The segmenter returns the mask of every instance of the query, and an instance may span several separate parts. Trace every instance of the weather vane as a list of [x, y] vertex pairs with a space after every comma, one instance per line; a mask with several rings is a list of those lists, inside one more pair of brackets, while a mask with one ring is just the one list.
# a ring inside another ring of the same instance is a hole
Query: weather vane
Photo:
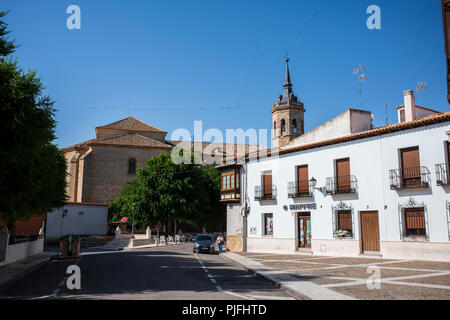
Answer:
[[367, 80], [366, 73], [366, 65], [364, 65], [358, 64], [358, 67], [353, 72], [354, 75], [357, 75], [357, 78], [359, 83], [360, 101], [360, 106], [362, 109], [362, 82], [366, 81]]

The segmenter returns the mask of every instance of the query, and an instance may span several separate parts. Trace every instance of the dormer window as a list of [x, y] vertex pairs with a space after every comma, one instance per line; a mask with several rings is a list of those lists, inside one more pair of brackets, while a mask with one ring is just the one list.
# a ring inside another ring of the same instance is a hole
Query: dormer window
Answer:
[[136, 159], [132, 158], [133, 159], [129, 159], [128, 166], [128, 174], [131, 175], [135, 175], [136, 173]]

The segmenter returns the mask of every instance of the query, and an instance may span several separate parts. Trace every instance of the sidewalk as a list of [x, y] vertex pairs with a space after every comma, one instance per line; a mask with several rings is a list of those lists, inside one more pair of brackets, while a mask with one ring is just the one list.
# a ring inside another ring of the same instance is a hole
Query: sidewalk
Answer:
[[356, 300], [353, 297], [343, 294], [337, 292], [319, 285], [311, 281], [300, 279], [303, 277], [284, 271], [278, 271], [275, 269], [236, 253], [228, 252], [221, 255], [250, 271], [254, 272], [259, 275], [278, 285], [281, 288], [301, 300], [309, 299], [314, 300]]
[[50, 261], [51, 257], [55, 256], [55, 253], [51, 252], [43, 252], [7, 265], [0, 268], [0, 288], [10, 284], [24, 277], [28, 274], [42, 266]]

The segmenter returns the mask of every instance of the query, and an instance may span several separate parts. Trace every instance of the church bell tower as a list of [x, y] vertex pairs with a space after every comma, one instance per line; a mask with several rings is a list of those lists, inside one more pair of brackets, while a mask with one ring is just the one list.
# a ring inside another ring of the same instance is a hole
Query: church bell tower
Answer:
[[304, 114], [305, 110], [302, 103], [294, 94], [292, 90], [292, 85], [290, 79], [289, 68], [288, 63], [290, 59], [286, 58], [286, 69], [285, 80], [283, 86], [283, 94], [279, 95], [277, 102], [272, 107], [273, 136], [272, 137], [272, 148], [279, 148], [288, 145], [293, 139], [303, 134], [304, 132]]

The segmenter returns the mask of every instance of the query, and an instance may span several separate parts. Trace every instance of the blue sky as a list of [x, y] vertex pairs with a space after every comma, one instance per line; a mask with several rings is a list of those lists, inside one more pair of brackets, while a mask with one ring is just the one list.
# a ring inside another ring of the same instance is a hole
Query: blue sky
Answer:
[[[416, 103], [442, 111], [448, 111], [441, 5], [439, 0], [393, 0], [386, 1], [366, 0], [282, 0], [134, 1], [102, 0], [64, 1], [2, 0], [0, 10], [11, 10], [6, 19], [13, 39], [20, 45], [15, 54], [22, 67], [36, 70], [46, 86], [46, 91], [56, 102], [58, 127], [56, 142], [61, 148], [95, 137], [94, 128], [132, 115], [171, 134], [176, 128], [186, 128], [192, 132], [194, 120], [203, 120], [203, 129], [218, 128], [224, 132], [228, 128], [271, 128], [271, 106], [281, 92], [284, 78], [284, 56], [288, 50], [293, 91], [305, 104], [305, 129], [309, 130], [351, 107], [359, 108], [359, 84], [352, 72], [359, 63], [367, 65], [367, 80], [363, 85], [363, 109], [373, 112], [375, 126], [385, 125], [385, 106], [387, 102], [390, 124], [396, 121], [395, 106], [403, 103], [403, 90], [415, 89], [417, 81], [427, 81], [428, 87]], [[81, 30], [67, 30], [66, 25], [66, 8], [73, 3], [81, 7]], [[381, 30], [369, 30], [366, 26], [366, 8], [373, 3], [381, 8]]]

